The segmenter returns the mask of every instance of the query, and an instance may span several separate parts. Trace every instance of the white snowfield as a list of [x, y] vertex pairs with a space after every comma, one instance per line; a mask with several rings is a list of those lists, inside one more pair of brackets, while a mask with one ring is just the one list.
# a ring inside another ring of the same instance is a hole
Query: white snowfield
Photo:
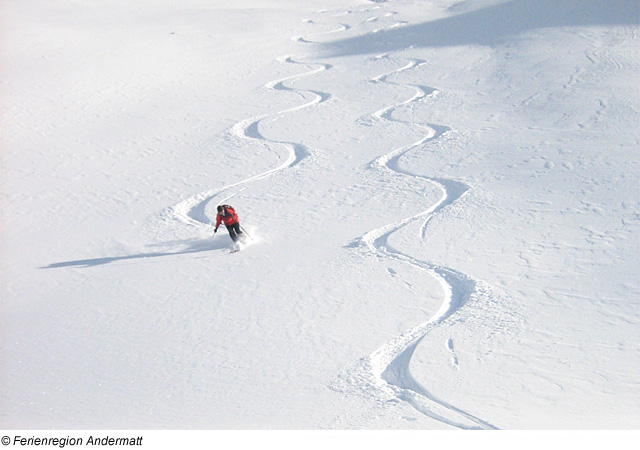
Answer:
[[[637, 429], [640, 419], [640, 6], [637, 0], [271, 0], [55, 1], [7, 1], [2, 3], [1, 330], [0, 426], [9, 429], [462, 429]], [[243, 251], [230, 255], [231, 241], [223, 226], [213, 237], [217, 204], [233, 204], [250, 239]]]

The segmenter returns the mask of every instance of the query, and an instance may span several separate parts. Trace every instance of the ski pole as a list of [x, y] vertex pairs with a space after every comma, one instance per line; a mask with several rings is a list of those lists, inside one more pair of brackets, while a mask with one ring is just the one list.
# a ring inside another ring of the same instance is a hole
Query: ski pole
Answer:
[[246, 233], [248, 237], [252, 240], [253, 240], [253, 239], [249, 233], [240, 225], [241, 230], [245, 233]]

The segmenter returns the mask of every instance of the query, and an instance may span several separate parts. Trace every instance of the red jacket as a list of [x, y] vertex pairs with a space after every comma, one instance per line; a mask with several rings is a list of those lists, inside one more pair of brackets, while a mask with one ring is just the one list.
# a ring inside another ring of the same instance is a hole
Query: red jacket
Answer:
[[231, 226], [239, 222], [238, 216], [232, 206], [227, 205], [223, 205], [223, 211], [224, 215], [219, 213], [217, 214], [216, 221], [216, 228], [220, 227], [221, 222], [224, 222], [225, 226]]

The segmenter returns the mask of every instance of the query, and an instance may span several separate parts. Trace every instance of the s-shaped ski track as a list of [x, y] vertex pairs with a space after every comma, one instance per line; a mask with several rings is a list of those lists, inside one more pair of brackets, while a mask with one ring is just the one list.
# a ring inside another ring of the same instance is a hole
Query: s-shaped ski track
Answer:
[[[461, 181], [415, 174], [403, 169], [399, 163], [400, 157], [413, 150], [418, 149], [428, 142], [436, 140], [449, 131], [449, 127], [427, 123], [405, 122], [393, 118], [393, 112], [397, 109], [438, 93], [436, 89], [425, 86], [390, 82], [390, 78], [402, 72], [422, 66], [426, 61], [413, 59], [399, 69], [373, 78], [370, 82], [409, 87], [415, 90], [414, 95], [399, 103], [387, 106], [371, 115], [374, 125], [382, 126], [391, 122], [404, 123], [425, 130], [425, 135], [412, 144], [394, 150], [373, 160], [369, 165], [369, 169], [390, 173], [395, 176], [425, 180], [440, 191], [440, 199], [424, 211], [402, 220], [368, 232], [359, 239], [361, 245], [375, 254], [407, 264], [424, 271], [437, 280], [442, 289], [444, 298], [440, 308], [427, 322], [415, 326], [384, 345], [362, 360], [358, 368], [349, 375], [350, 383], [362, 386], [367, 385], [378, 391], [407, 402], [424, 415], [458, 429], [497, 429], [493, 425], [433, 395], [412, 376], [410, 366], [415, 349], [431, 330], [440, 325], [464, 306], [471, 297], [484, 297], [490, 295], [491, 287], [485, 283], [453, 269], [426, 261], [420, 260], [391, 247], [388, 243], [389, 236], [418, 219], [423, 221], [419, 238], [424, 240], [429, 222], [446, 208], [462, 197], [471, 188]], [[377, 58], [386, 57], [393, 60], [387, 54]]]
[[284, 63], [317, 67], [311, 69], [306, 72], [271, 81], [264, 86], [266, 90], [292, 92], [296, 93], [306, 100], [304, 103], [278, 111], [272, 114], [261, 115], [243, 120], [232, 126], [228, 131], [231, 136], [245, 140], [261, 142], [271, 148], [281, 148], [286, 151], [284, 162], [273, 168], [251, 177], [194, 195], [165, 210], [162, 215], [170, 220], [175, 220], [193, 226], [200, 227], [204, 226], [210, 228], [213, 224], [206, 214], [207, 205], [213, 198], [242, 186], [241, 190], [227, 196], [226, 200], [244, 190], [248, 184], [269, 177], [286, 169], [292, 168], [306, 157], [311, 151], [306, 145], [294, 142], [272, 140], [264, 136], [260, 131], [259, 127], [262, 121], [269, 118], [274, 120], [327, 101], [332, 97], [328, 94], [311, 90], [301, 90], [288, 86], [287, 82], [292, 83], [296, 80], [316, 74], [332, 67], [328, 64], [307, 64], [298, 62], [288, 55], [278, 59]]

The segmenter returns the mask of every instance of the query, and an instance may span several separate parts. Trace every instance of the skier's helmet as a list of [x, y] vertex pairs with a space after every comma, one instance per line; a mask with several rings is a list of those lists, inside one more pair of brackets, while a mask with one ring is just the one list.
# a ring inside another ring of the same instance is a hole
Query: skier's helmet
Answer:
[[223, 208], [222, 205], [218, 205], [217, 208], [218, 213], [222, 213], [223, 212]]

